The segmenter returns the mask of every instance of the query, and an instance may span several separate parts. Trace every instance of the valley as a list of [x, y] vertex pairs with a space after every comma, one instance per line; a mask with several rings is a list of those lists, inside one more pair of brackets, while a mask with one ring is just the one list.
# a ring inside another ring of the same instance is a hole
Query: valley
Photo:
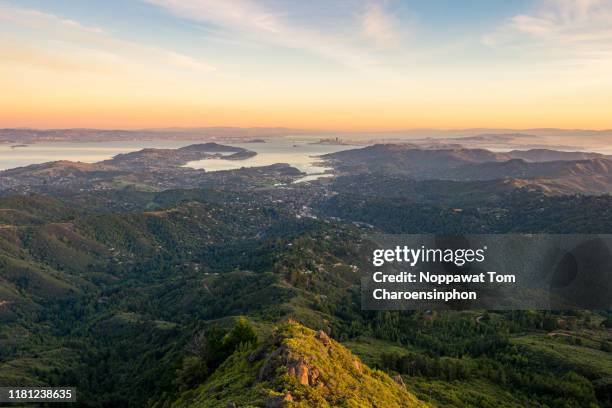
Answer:
[[[217, 144], [200, 144], [176, 150], [144, 150], [97, 163], [54, 162], [0, 172], [0, 385], [76, 385], [81, 407], [193, 406], [216, 407], [276, 404], [391, 406], [509, 406], [609, 406], [612, 396], [610, 377], [612, 373], [612, 316], [609, 311], [548, 311], [374, 312], [360, 310], [358, 249], [368, 233], [609, 233], [612, 229], [612, 196], [580, 185], [555, 190], [542, 188], [541, 183], [563, 183], [571, 176], [596, 179], [606, 187], [609, 174], [606, 157], [565, 156], [561, 162], [557, 153], [521, 153], [523, 159], [474, 149], [418, 150], [401, 145], [381, 145], [334, 153], [324, 158], [334, 169], [333, 177], [295, 184], [304, 173], [285, 164], [212, 172], [183, 167], [186, 160], [231, 153], [237, 161], [251, 152]], [[499, 173], [483, 172], [483, 166], [493, 166]]]
[[612, 65], [612, 0], [431, 1], [385, 0], [174, 0], [82, 1], [0, 0], [0, 407], [141, 408], [612, 408]]

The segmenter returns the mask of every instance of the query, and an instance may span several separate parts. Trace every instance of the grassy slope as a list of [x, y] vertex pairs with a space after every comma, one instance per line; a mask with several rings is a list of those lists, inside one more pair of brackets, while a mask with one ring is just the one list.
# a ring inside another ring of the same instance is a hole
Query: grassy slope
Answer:
[[[609, 377], [612, 372], [612, 353], [581, 345], [575, 344], [569, 344], [570, 338], [581, 338], [574, 333], [568, 331], [568, 336], [553, 336], [550, 334], [531, 334], [513, 338], [513, 343], [525, 348], [527, 352], [533, 360], [539, 359], [541, 363], [550, 366], [555, 365], [561, 370], [573, 370], [589, 378], [598, 377]], [[575, 335], [571, 336], [569, 332]], [[583, 343], [588, 343], [583, 340]]]
[[[476, 407], [489, 408], [503, 407], [510, 408], [522, 408], [525, 402], [518, 399], [506, 390], [485, 380], [461, 381], [454, 381], [450, 382], [420, 377], [404, 376], [406, 387], [419, 398], [435, 406], [442, 406], [452, 408]], [[381, 365], [381, 354], [386, 353], [392, 353], [405, 354], [408, 349], [391, 342], [365, 337], [363, 337], [343, 344], [369, 365], [376, 366]], [[418, 351], [414, 347], [410, 351]]]
[[[612, 330], [603, 328], [598, 330], [563, 330], [547, 333], [543, 332], [511, 337], [511, 343], [520, 347], [533, 365], [548, 369], [555, 366], [559, 373], [575, 371], [589, 378], [597, 378], [608, 383], [612, 383], [612, 354], [599, 349], [601, 342], [611, 338]], [[491, 408], [499, 407], [518, 408], [535, 403], [524, 395], [513, 393], [506, 387], [485, 379], [479, 379], [447, 381], [415, 376], [403, 376], [408, 389], [419, 398], [436, 406], [463, 408], [468, 407]], [[371, 366], [382, 366], [381, 356], [385, 353], [405, 354], [409, 351], [418, 352], [418, 348], [401, 346], [395, 343], [367, 337], [362, 337], [342, 344]], [[580, 339], [581, 344], [575, 344], [575, 339]]]
[[[248, 406], [264, 406], [270, 398], [291, 395], [292, 401], [285, 402], [285, 406], [306, 407], [316, 406], [365, 407], [424, 407], [428, 406], [397, 384], [385, 373], [368, 367], [343, 346], [331, 339], [328, 346], [318, 339], [314, 331], [296, 323], [286, 323], [256, 354], [266, 353], [254, 362], [250, 351], [237, 352], [231, 357], [200, 387], [183, 394], [173, 407], [223, 407], [232, 402], [241, 407]], [[291, 368], [297, 362], [305, 362], [309, 369], [318, 371], [318, 379], [309, 385], [302, 385], [295, 376], [290, 374]], [[260, 375], [268, 371], [270, 375]]]
[[[3, 276], [12, 280], [0, 282], [0, 298], [18, 299], [26, 293], [42, 298], [54, 298], [61, 294], [83, 290], [82, 274], [97, 272], [105, 262], [91, 262], [90, 255], [97, 254], [96, 259], [107, 261], [112, 255], [122, 261], [131, 262], [131, 253], [155, 253], [157, 247], [196, 250], [200, 245], [214, 243], [230, 233], [249, 238], [253, 231], [246, 233], [225, 218], [225, 213], [212, 206], [200, 204], [183, 204], [175, 209], [110, 217], [106, 216], [75, 218], [73, 228], [67, 228], [68, 222], [53, 213], [45, 214], [39, 219], [51, 219], [52, 223], [4, 227], [0, 258], [11, 271]], [[188, 313], [191, 321], [199, 310], [203, 319], [248, 311], [254, 313], [253, 306], [258, 305], [258, 317], [272, 318], [282, 314], [290, 314], [311, 327], [327, 327], [334, 318], [324, 303], [338, 303], [332, 288], [343, 288], [351, 283], [341, 266], [330, 267], [341, 261], [328, 254], [328, 242], [340, 242], [344, 240], [324, 238], [331, 232], [326, 231], [315, 239], [294, 238], [292, 249], [283, 245], [279, 251], [276, 274], [260, 274], [239, 270], [192, 280], [191, 286], [182, 280], [184, 271], [172, 266], [177, 273], [164, 280], [167, 285], [135, 286], [134, 303], [111, 309], [117, 314], [97, 325], [108, 328], [97, 337], [104, 339], [110, 334], [124, 333], [124, 337], [112, 341], [118, 352], [117, 362], [122, 357], [120, 352], [130, 346], [139, 351], [157, 352], [159, 345], [152, 346], [144, 340], [142, 349], [135, 348], [134, 334], [144, 327], [137, 315], [121, 312], [133, 309], [136, 302], [148, 304], [157, 299], [161, 308], [135, 309], [147, 316], [148, 309], [155, 311], [148, 318], [155, 338], [174, 327], [172, 312], [167, 311], [170, 305], [177, 311]], [[554, 366], [579, 372], [590, 378], [592, 374], [604, 377], [612, 372], [611, 354], [596, 350], [599, 339], [583, 339], [583, 345], [568, 344], [540, 333], [516, 337], [511, 341], [527, 350], [530, 362], [540, 361], [543, 368]], [[419, 377], [404, 377], [408, 387], [423, 400], [430, 400], [440, 406], [526, 406], [512, 399], [507, 389], [485, 380], [455, 381], [441, 381]], [[231, 358], [226, 368], [213, 376], [204, 386], [227, 382], [229, 395], [223, 389], [207, 388], [207, 392], [229, 402], [233, 398], [250, 398], [255, 402], [288, 386], [296, 397], [306, 391], [302, 385], [291, 383], [291, 378], [254, 383], [258, 372], [246, 360], [246, 352]], [[32, 357], [17, 356], [0, 364], [0, 378], [41, 378], [35, 371], [46, 371], [48, 367], [56, 367], [65, 372], [61, 344], [52, 344], [46, 336], [44, 341], [49, 347], [40, 348]], [[399, 347], [395, 344], [378, 340], [358, 339], [349, 348], [370, 365], [376, 365], [377, 351], [396, 352], [403, 350], [426, 352], [422, 349]], [[0, 330], [0, 348], [19, 343], [19, 332], [12, 327]], [[117, 241], [121, 243], [114, 252], [105, 253], [109, 246]], [[23, 245], [27, 245], [39, 256], [33, 260]], [[202, 264], [226, 257], [200, 258]], [[477, 312], [464, 312], [469, 319], [475, 320]], [[49, 245], [49, 251], [39, 251], [41, 245]], [[135, 377], [140, 374], [135, 370], [125, 375]], [[109, 304], [124, 296], [121, 291]], [[240, 219], [250, 216], [251, 212], [245, 212]], [[251, 386], [246, 393], [239, 387]], [[18, 281], [27, 290], [19, 290]], [[205, 289], [197, 290], [203, 283], [207, 285]], [[92, 245], [92, 239], [103, 244]], [[290, 272], [296, 272], [296, 278], [291, 278]], [[279, 293], [286, 295], [281, 303]], [[327, 300], [321, 300], [324, 292]]]

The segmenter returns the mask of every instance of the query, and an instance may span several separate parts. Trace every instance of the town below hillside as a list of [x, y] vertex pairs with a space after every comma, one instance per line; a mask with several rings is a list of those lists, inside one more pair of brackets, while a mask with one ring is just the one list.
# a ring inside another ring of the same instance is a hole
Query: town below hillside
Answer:
[[172, 149], [148, 149], [125, 153], [100, 162], [56, 161], [0, 171], [0, 386], [75, 386], [81, 407], [220, 407], [361, 406], [390, 407], [612, 407], [612, 312], [581, 310], [569, 311], [364, 311], [361, 307], [360, 278], [366, 237], [373, 233], [413, 234], [604, 233], [612, 232], [611, 157], [602, 154], [541, 149], [497, 151], [461, 146], [426, 146], [394, 142], [352, 147], [318, 158], [329, 170], [323, 178], [296, 183], [305, 173], [285, 163], [212, 172], [184, 166], [190, 160], [227, 160], [240, 162], [256, 156], [248, 149], [208, 142]]

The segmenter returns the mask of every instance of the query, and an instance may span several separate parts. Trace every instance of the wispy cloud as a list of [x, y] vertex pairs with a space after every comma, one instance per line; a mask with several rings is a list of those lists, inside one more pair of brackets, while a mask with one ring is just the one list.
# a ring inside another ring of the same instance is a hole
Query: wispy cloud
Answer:
[[[352, 68], [364, 68], [376, 66], [380, 63], [369, 50], [355, 43], [354, 38], [334, 32], [326, 31], [316, 27], [299, 24], [289, 19], [288, 13], [266, 7], [262, 3], [250, 0], [145, 0], [144, 1], [162, 8], [175, 15], [185, 19], [211, 25], [218, 29], [227, 31], [229, 37], [234, 39], [239, 35], [246, 41], [258, 41], [275, 46], [298, 49], [335, 61]], [[385, 37], [389, 41], [391, 32], [383, 32], [382, 21], [373, 21], [370, 25], [371, 35], [377, 35], [380, 41]]]
[[80, 70], [96, 72], [109, 71], [125, 64], [133, 63], [156, 66], [172, 66], [177, 68], [205, 72], [213, 71], [214, 67], [200, 59], [165, 49], [118, 38], [99, 27], [85, 25], [79, 22], [37, 10], [20, 8], [0, 3], [0, 34], [5, 27], [10, 35], [8, 24], [30, 30], [31, 34], [17, 46], [5, 40], [0, 43], [0, 52], [5, 60], [27, 64], [53, 70]]
[[612, 0], [543, 0], [533, 12], [515, 15], [502, 24], [497, 30], [484, 36], [483, 43], [492, 47], [513, 47], [545, 53], [546, 57], [557, 56], [558, 58], [588, 60], [612, 57]]
[[27, 26], [31, 28], [40, 29], [49, 28], [49, 27], [79, 31], [89, 33], [101, 34], [105, 32], [101, 27], [87, 26], [83, 25], [76, 21], [69, 19], [62, 18], [58, 16], [32, 9], [19, 8], [0, 3], [0, 19], [5, 21]]
[[402, 35], [397, 17], [392, 13], [386, 10], [383, 3], [378, 2], [376, 3], [370, 3], [366, 5], [364, 13], [362, 15], [362, 27], [364, 36], [368, 39], [373, 41], [376, 45], [385, 48], [399, 45]]

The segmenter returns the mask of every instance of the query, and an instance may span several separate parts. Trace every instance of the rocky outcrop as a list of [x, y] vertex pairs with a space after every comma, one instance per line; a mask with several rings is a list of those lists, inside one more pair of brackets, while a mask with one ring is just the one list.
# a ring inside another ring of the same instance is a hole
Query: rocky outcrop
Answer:
[[398, 384], [398, 385], [405, 389], [406, 389], [406, 386], [401, 375], [396, 375], [391, 378]]
[[[315, 386], [322, 385], [320, 371], [314, 366], [307, 361], [304, 357], [295, 355], [287, 345], [280, 345], [266, 358], [259, 372], [258, 381], [265, 381], [271, 379], [277, 372], [281, 368], [285, 368], [288, 375], [297, 379], [300, 384], [310, 386]], [[257, 356], [257, 352], [252, 354], [249, 358], [252, 362]]]
[[288, 393], [283, 396], [278, 396], [270, 397], [266, 402], [265, 407], [268, 408], [282, 408], [288, 405], [288, 403], [293, 401], [293, 397], [292, 397], [291, 393]]
[[282, 325], [257, 348], [251, 352], [237, 353], [232, 356], [194, 393], [185, 393], [175, 408], [215, 407], [232, 402], [238, 407], [247, 406], [258, 406], [272, 408], [281, 408], [293, 406], [315, 407], [322, 406], [345, 406], [403, 408], [425, 408], [427, 404], [419, 400], [400, 383], [381, 371], [370, 368], [339, 343], [330, 338], [326, 331], [313, 331], [293, 321]]
[[317, 333], [316, 338], [327, 347], [331, 344], [331, 341], [329, 337], [324, 331], [320, 330]]

